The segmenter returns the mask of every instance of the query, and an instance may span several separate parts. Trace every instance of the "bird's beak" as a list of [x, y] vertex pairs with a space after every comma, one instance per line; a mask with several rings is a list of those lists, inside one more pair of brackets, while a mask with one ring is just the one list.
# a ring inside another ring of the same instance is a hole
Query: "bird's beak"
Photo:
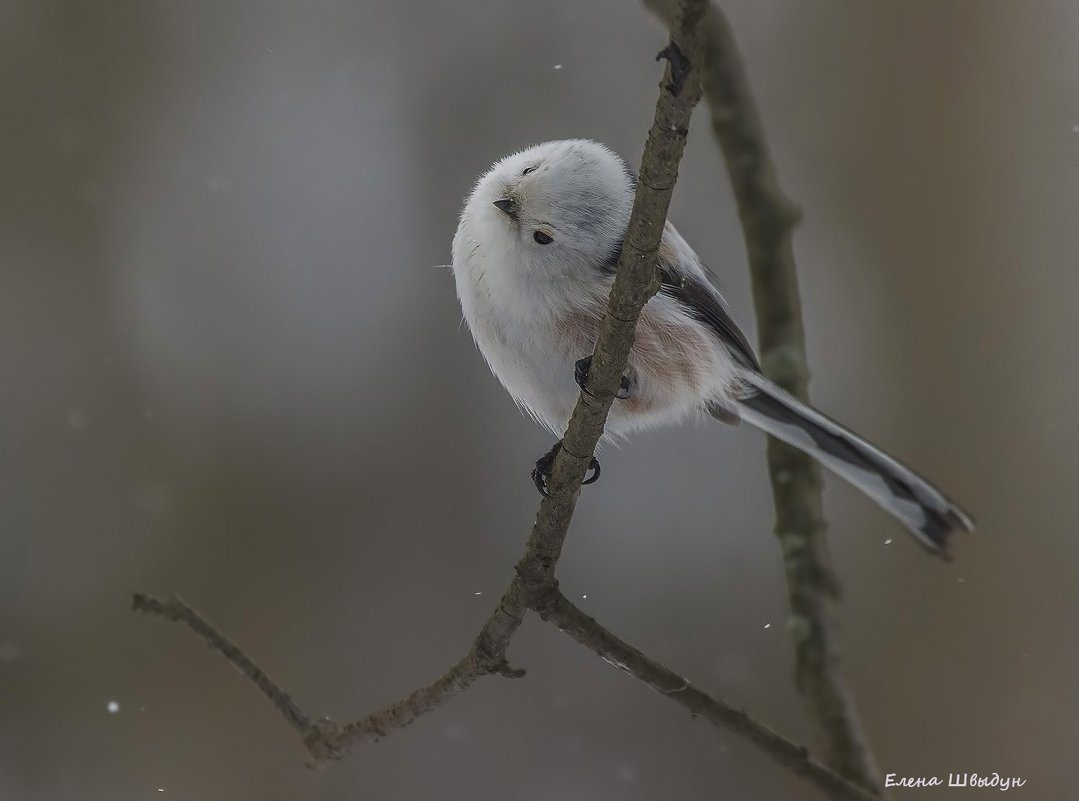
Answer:
[[512, 218], [516, 219], [518, 206], [516, 201], [509, 198], [494, 201], [492, 204]]

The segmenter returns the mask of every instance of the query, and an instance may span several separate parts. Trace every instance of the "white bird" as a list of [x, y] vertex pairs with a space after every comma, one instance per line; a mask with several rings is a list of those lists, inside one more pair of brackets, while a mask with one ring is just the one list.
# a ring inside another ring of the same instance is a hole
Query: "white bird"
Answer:
[[[626, 163], [607, 147], [587, 139], [543, 143], [499, 160], [480, 178], [465, 203], [453, 244], [453, 271], [464, 316], [482, 355], [518, 405], [558, 436], [563, 436], [584, 380], [610, 292], [632, 206], [636, 180]], [[972, 520], [932, 484], [884, 452], [773, 384], [762, 374], [757, 357], [695, 252], [667, 221], [657, 257], [662, 288], [643, 308], [622, 386], [607, 420], [604, 438], [623, 438], [633, 432], [679, 421], [700, 410], [726, 422], [744, 420], [805, 451], [867, 494], [906, 526], [920, 543], [936, 553], [944, 553], [952, 530], [973, 528]], [[539, 460], [537, 483], [542, 492], [544, 460]]]

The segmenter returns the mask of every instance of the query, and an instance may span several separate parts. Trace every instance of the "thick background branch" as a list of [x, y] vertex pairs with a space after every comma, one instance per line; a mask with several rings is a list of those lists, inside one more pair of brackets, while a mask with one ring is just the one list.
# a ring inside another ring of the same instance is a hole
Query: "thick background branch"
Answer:
[[[807, 402], [809, 373], [791, 234], [799, 218], [799, 209], [780, 189], [760, 118], [731, 28], [723, 13], [713, 6], [708, 27], [708, 48], [702, 82], [714, 132], [725, 158], [742, 226], [751, 273], [761, 359], [765, 375], [797, 397]], [[775, 530], [781, 544], [788, 587], [796, 665], [796, 682], [819, 731], [826, 762], [851, 780], [871, 789], [880, 789], [879, 772], [840, 669], [840, 654], [831, 607], [837, 586], [831, 572], [822, 509], [820, 468], [812, 457], [769, 436], [768, 461], [776, 514]], [[670, 0], [646, 0], [646, 4], [669, 25], [673, 20], [676, 4]]]

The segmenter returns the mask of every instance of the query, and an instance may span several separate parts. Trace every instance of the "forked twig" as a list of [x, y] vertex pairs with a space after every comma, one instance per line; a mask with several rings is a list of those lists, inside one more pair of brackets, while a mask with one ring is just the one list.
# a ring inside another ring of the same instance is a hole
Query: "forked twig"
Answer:
[[671, 26], [671, 41], [660, 55], [668, 62], [642, 161], [634, 203], [607, 312], [600, 329], [590, 371], [589, 393], [581, 393], [551, 472], [524, 555], [516, 565], [515, 576], [465, 656], [434, 681], [389, 706], [342, 726], [329, 719], [312, 720], [252, 659], [188, 605], [176, 598], [166, 601], [136, 594], [133, 608], [186, 625], [248, 677], [298, 731], [316, 763], [341, 757], [350, 746], [373, 740], [409, 723], [467, 689], [478, 677], [494, 674], [517, 678], [524, 673], [509, 666], [506, 649], [530, 609], [600, 655], [692, 712], [753, 742], [780, 763], [836, 798], [866, 801], [875, 797], [810, 758], [806, 751], [729, 704], [710, 695], [613, 635], [567, 600], [558, 590], [555, 572], [584, 477], [624, 372], [641, 309], [659, 287], [654, 265], [694, 105], [700, 97], [700, 66], [704, 58], [708, 13], [707, 0], [681, 0], [679, 17]]

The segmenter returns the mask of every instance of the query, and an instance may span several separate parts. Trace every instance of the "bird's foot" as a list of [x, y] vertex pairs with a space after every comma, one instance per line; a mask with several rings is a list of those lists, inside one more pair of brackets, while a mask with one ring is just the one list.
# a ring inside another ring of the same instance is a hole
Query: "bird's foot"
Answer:
[[[619, 389], [615, 397], [619, 399], [628, 399], [636, 393], [637, 387], [636, 371], [631, 367], [627, 367], [627, 374], [622, 376]], [[587, 394], [591, 395], [585, 385], [587, 381], [593, 357], [590, 355], [579, 360], [575, 363], [574, 378], [579, 387]]]
[[[560, 439], [546, 454], [536, 461], [535, 466], [531, 472], [531, 477], [538, 491], [545, 497], [549, 496], [547, 485], [554, 459], [562, 447], [562, 443]], [[600, 476], [601, 470], [599, 461], [593, 456], [588, 469], [593, 472], [583, 480], [581, 485], [588, 485], [596, 482]]]

